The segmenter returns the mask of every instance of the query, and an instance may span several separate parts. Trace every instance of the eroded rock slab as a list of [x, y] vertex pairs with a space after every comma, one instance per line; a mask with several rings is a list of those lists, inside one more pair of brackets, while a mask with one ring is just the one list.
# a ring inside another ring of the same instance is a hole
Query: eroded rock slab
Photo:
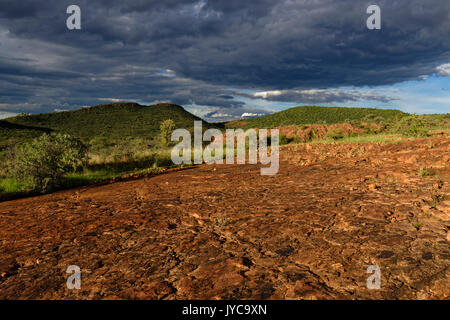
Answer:
[[[444, 299], [449, 297], [450, 225], [450, 138], [433, 139], [431, 149], [427, 139], [395, 144], [351, 144], [287, 146], [281, 149], [281, 161], [279, 175], [261, 176], [259, 166], [243, 165], [205, 166], [155, 177], [57, 193], [51, 195], [0, 203], [0, 299], [325, 299]], [[78, 265], [82, 271], [82, 290], [67, 290], [68, 265]], [[367, 290], [367, 267], [377, 264], [381, 271], [381, 290]], [[432, 173], [426, 176], [418, 174], [424, 167]]]

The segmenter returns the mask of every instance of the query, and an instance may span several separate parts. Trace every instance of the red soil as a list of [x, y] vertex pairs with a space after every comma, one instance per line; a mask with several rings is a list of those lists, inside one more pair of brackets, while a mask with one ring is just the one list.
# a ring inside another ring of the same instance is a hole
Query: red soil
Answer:
[[[450, 139], [442, 137], [394, 144], [340, 144], [287, 146], [281, 149], [280, 172], [274, 176], [261, 176], [259, 166], [245, 165], [204, 166], [154, 177], [65, 191], [43, 196], [0, 203], [0, 298], [5, 299], [135, 299], [398, 299], [442, 299], [450, 297], [450, 183]], [[81, 290], [66, 289], [66, 270], [69, 265], [79, 265], [82, 272]], [[366, 286], [367, 269], [372, 264], [381, 268], [381, 290], [368, 290]]]

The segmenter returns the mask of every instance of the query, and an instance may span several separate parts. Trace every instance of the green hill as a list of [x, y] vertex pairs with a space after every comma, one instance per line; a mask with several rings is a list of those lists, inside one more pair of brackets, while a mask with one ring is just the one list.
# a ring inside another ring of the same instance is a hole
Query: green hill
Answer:
[[[202, 120], [187, 111], [180, 106], [171, 104], [159, 104], [148, 106], [143, 106], [136, 103], [116, 103], [114, 104], [102, 105], [80, 109], [75, 111], [70, 111], [31, 115], [23, 115], [10, 118], [4, 120], [5, 126], [0, 128], [0, 140], [4, 140], [11, 136], [19, 136], [25, 138], [35, 136], [42, 132], [51, 131], [66, 133], [79, 138], [86, 143], [94, 139], [104, 139], [112, 141], [118, 141], [133, 138], [153, 139], [158, 133], [161, 122], [167, 119], [172, 119], [178, 128], [192, 128], [195, 120]], [[203, 122], [204, 127], [211, 127], [209, 123]]]
[[36, 127], [23, 125], [9, 122], [4, 120], [0, 120], [0, 152], [9, 146], [25, 140], [31, 139], [37, 137], [46, 132], [53, 131], [47, 128]]
[[[7, 152], [9, 148], [30, 140], [48, 132], [61, 133], [66, 133], [83, 141], [88, 148], [88, 162], [78, 171], [65, 175], [59, 183], [61, 188], [80, 186], [96, 181], [101, 181], [133, 174], [141, 174], [159, 170], [159, 168], [174, 166], [171, 157], [171, 147], [163, 144], [159, 138], [160, 126], [163, 121], [170, 119], [174, 121], [176, 128], [184, 128], [193, 131], [194, 121], [201, 121], [201, 119], [188, 112], [180, 106], [172, 104], [159, 104], [148, 106], [143, 106], [136, 103], [116, 103], [84, 108], [78, 110], [43, 114], [27, 115], [20, 115], [0, 121], [0, 199], [6, 195], [27, 195], [37, 187], [28, 185], [31, 178], [20, 178], [14, 175], [9, 166], [16, 161], [14, 153]], [[204, 130], [214, 126], [203, 121]]]
[[342, 123], [352, 121], [368, 121], [376, 119], [378, 120], [391, 121], [401, 118], [407, 114], [397, 110], [376, 109], [368, 108], [325, 107], [309, 106], [296, 107], [272, 114], [258, 118], [227, 122], [226, 127], [230, 128], [241, 127], [245, 129], [252, 128], [270, 128], [282, 126], [310, 124], [327, 124]]

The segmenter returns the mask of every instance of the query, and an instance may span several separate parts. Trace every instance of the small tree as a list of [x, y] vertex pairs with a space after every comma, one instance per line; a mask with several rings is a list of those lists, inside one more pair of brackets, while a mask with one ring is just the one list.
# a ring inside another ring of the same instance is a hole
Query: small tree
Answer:
[[417, 115], [411, 115], [402, 118], [396, 123], [394, 125], [392, 130], [395, 133], [401, 134], [405, 136], [412, 137], [426, 137], [428, 132], [427, 127], [427, 123]]
[[87, 157], [87, 147], [77, 139], [66, 134], [43, 134], [43, 135], [29, 142], [16, 147], [8, 164], [8, 173], [13, 177], [25, 183], [30, 190], [44, 192], [50, 190], [59, 184], [63, 175], [69, 172], [73, 172], [86, 163]]
[[172, 132], [175, 130], [176, 126], [173, 120], [169, 119], [164, 121], [163, 121], [160, 126], [160, 139], [161, 145], [166, 146], [170, 145]]

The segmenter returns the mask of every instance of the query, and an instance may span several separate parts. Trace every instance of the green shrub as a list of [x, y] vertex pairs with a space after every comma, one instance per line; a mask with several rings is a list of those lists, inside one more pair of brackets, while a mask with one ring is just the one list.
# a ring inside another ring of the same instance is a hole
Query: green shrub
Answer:
[[366, 122], [373, 122], [374, 120], [377, 116], [375, 114], [371, 113], [367, 114], [365, 117], [364, 116], [362, 120]]
[[332, 139], [335, 140], [339, 140], [344, 138], [344, 134], [338, 129], [332, 131], [330, 131], [326, 134], [326, 138]]
[[15, 193], [20, 192], [23, 188], [23, 184], [19, 182], [14, 179], [10, 178], [0, 178], [0, 193]]
[[169, 119], [164, 121], [163, 121], [160, 126], [160, 141], [162, 146], [168, 146], [171, 142], [171, 136], [173, 131], [175, 130], [176, 126], [173, 120]]
[[420, 168], [418, 171], [418, 175], [422, 177], [431, 176], [432, 174], [428, 169], [424, 168]]
[[308, 132], [307, 137], [307, 139], [306, 137], [307, 142], [312, 141], [315, 137], [315, 133], [312, 129]]
[[8, 163], [8, 175], [24, 183], [27, 188], [36, 191], [45, 192], [50, 190], [57, 186], [61, 181], [62, 176], [67, 173], [76, 171], [80, 167], [86, 164], [87, 158], [87, 147], [77, 139], [65, 134], [44, 134], [30, 142], [17, 146], [13, 152]]
[[394, 124], [392, 129], [394, 133], [402, 134], [402, 135], [410, 137], [423, 137], [427, 136], [427, 123], [417, 115], [413, 115], [404, 117]]
[[295, 140], [293, 139], [295, 138], [289, 138], [286, 136], [282, 134], [280, 134], [279, 139], [279, 145], [285, 145], [290, 143]]

